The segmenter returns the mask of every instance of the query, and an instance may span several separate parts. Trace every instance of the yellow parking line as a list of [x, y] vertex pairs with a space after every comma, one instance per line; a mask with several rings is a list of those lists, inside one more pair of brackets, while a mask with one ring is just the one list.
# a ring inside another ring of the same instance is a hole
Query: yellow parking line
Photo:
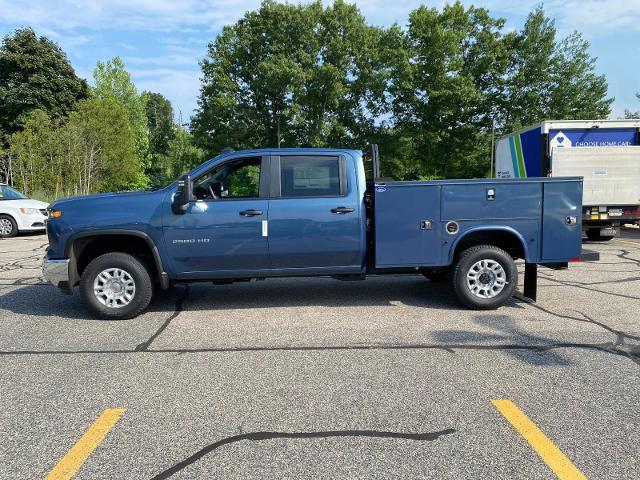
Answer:
[[117, 422], [127, 409], [115, 408], [105, 410], [84, 434], [51, 471], [44, 480], [58, 480], [69, 479], [74, 475]]
[[586, 480], [586, 478], [573, 464], [553, 443], [549, 438], [545, 436], [529, 418], [510, 400], [491, 400], [496, 408], [527, 441], [536, 452], [547, 465], [556, 475], [560, 480], [574, 480], [581, 479]]

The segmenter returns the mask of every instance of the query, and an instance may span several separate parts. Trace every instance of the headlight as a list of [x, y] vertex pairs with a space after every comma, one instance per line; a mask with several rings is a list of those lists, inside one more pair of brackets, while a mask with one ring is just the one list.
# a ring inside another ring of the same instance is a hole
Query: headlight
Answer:
[[55, 210], [49, 209], [49, 214], [48, 218], [50, 219], [54, 218], [58, 218], [62, 216], [62, 211], [60, 210]]
[[39, 213], [39, 210], [35, 208], [19, 208], [20, 213], [24, 214], [25, 215], [35, 215]]

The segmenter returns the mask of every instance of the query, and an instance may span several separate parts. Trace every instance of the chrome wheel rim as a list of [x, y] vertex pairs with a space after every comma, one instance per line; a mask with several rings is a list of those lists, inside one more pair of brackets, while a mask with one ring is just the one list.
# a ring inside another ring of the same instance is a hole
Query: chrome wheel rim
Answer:
[[13, 225], [12, 225], [11, 221], [5, 218], [1, 218], [3, 219], [0, 219], [0, 235], [5, 236], [7, 236], [11, 234], [13, 229]]
[[493, 298], [500, 294], [508, 283], [505, 270], [496, 260], [484, 259], [473, 264], [467, 274], [467, 286], [473, 295], [479, 298], [486, 299]]
[[97, 275], [94, 281], [94, 295], [99, 302], [109, 308], [121, 308], [129, 305], [135, 295], [136, 289], [135, 282], [132, 276], [124, 270], [117, 268], [110, 268], [104, 270]]

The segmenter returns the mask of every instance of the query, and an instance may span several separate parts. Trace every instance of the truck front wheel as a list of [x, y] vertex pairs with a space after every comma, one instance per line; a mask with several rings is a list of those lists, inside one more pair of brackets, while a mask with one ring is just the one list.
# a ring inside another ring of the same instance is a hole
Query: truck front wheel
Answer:
[[464, 250], [455, 261], [450, 279], [452, 289], [459, 301], [469, 308], [479, 310], [486, 310], [498, 308], [506, 302], [512, 296], [517, 284], [518, 276], [517, 268], [513, 259], [508, 253], [497, 247], [490, 245], [478, 245]]
[[152, 298], [153, 284], [149, 272], [143, 263], [135, 257], [129, 254], [117, 252], [112, 252], [100, 256], [91, 261], [82, 273], [80, 284], [80, 292], [83, 299], [95, 315], [100, 318], [117, 320], [135, 317], [148, 306]]

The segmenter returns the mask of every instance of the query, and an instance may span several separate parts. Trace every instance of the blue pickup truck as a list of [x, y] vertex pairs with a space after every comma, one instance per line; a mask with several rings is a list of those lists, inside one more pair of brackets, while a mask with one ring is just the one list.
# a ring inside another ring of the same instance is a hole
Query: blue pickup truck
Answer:
[[133, 318], [150, 304], [154, 288], [166, 289], [176, 283], [201, 281], [223, 284], [269, 277], [330, 276], [340, 280], [361, 280], [368, 275], [422, 274], [433, 281], [448, 280], [459, 301], [471, 309], [494, 309], [505, 303], [513, 294], [519, 279], [515, 259], [525, 260], [524, 294], [535, 300], [537, 264], [560, 268], [581, 257], [582, 178], [491, 179], [397, 182], [378, 177], [377, 147], [372, 147], [370, 180], [366, 177], [364, 152], [344, 149], [267, 149], [226, 152], [204, 163], [165, 188], [156, 191], [110, 193], [60, 200], [51, 205], [47, 226], [49, 246], [42, 265], [45, 278], [69, 294], [77, 284], [83, 300], [98, 317], [114, 319]]

